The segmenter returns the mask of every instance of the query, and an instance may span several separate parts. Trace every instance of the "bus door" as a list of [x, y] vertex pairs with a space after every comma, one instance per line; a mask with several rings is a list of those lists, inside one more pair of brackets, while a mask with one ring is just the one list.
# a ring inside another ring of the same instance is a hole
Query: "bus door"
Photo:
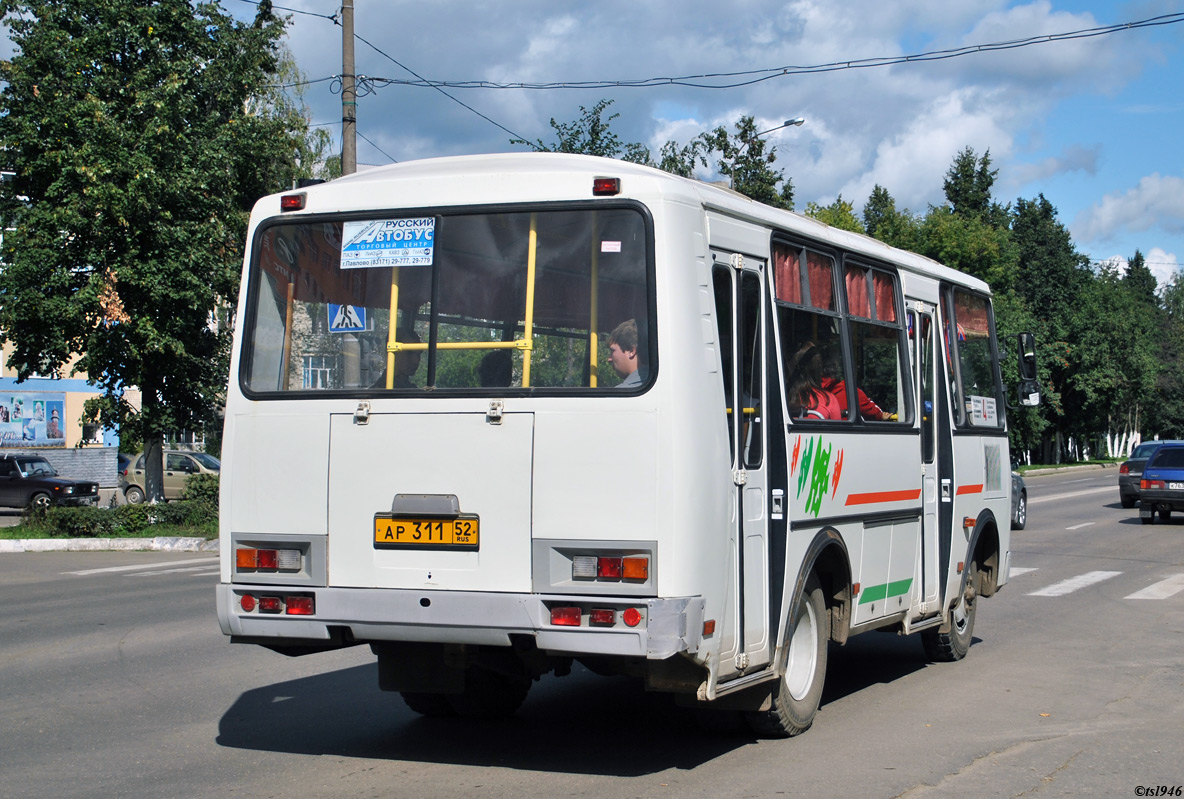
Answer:
[[[923, 509], [921, 553], [919, 568], [921, 576], [917, 615], [929, 615], [939, 608], [939, 565], [940, 557], [939, 534], [941, 529], [939, 508], [942, 496], [937, 453], [938, 424], [937, 371], [940, 352], [937, 341], [938, 327], [935, 322], [936, 308], [932, 304], [909, 300], [909, 328], [916, 400], [921, 427], [921, 456]], [[946, 439], [950, 436], [947, 424], [945, 431]]]
[[[765, 356], [765, 276], [764, 263], [734, 256], [721, 264], [718, 257], [713, 279], [721, 345], [730, 440], [730, 491], [734, 496], [730, 535], [733, 543], [733, 567], [729, 590], [735, 630], [732, 647], [725, 645], [721, 654], [733, 654], [736, 671], [764, 666], [770, 661], [769, 516], [769, 478], [767, 466], [768, 425], [764, 417], [766, 406]], [[730, 663], [722, 662], [721, 672], [730, 671]]]

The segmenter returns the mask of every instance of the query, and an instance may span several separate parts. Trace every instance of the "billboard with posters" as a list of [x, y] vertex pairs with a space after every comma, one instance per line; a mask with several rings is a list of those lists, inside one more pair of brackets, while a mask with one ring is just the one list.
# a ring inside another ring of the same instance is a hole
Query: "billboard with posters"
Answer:
[[8, 391], [0, 394], [0, 448], [61, 447], [65, 446], [64, 418], [65, 412], [65, 392], [16, 392]]

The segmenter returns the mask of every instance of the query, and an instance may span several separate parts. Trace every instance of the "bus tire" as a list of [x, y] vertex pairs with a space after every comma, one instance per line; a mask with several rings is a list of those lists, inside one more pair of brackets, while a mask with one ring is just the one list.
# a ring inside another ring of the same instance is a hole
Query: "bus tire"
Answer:
[[438, 718], [456, 715], [445, 694], [435, 693], [409, 692], [400, 692], [401, 697], [409, 709], [420, 715], [431, 718]]
[[960, 660], [966, 655], [971, 644], [976, 611], [977, 567], [973, 560], [968, 563], [962, 594], [957, 604], [950, 612], [949, 630], [943, 632], [944, 627], [937, 630], [927, 630], [921, 633], [922, 641], [926, 655], [932, 662], [952, 662]]
[[466, 670], [464, 690], [459, 694], [447, 695], [447, 700], [457, 715], [465, 718], [488, 719], [504, 718], [513, 714], [524, 701], [532, 684], [529, 677], [510, 676], [481, 668], [472, 667]]
[[770, 710], [747, 712], [746, 718], [753, 731], [761, 736], [785, 738], [797, 735], [810, 728], [820, 704], [826, 672], [828, 640], [830, 636], [829, 617], [822, 589], [815, 575], [811, 574], [797, 600], [797, 620], [789, 641], [784, 672], [779, 682]]

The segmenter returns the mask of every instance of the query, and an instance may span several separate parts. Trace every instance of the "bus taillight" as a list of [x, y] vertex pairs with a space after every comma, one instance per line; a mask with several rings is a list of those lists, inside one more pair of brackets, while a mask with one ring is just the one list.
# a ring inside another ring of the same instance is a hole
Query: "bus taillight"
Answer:
[[562, 606], [551, 608], [551, 624], [561, 626], [580, 626], [581, 622], [581, 609], [577, 606]]

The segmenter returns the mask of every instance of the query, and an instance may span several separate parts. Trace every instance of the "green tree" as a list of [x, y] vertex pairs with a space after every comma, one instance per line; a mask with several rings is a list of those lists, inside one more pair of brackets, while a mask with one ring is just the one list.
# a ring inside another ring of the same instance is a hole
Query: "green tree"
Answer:
[[864, 234], [865, 229], [863, 224], [855, 214], [852, 204], [843, 200], [841, 194], [829, 206], [821, 206], [814, 202], [808, 203], [804, 214], [836, 228]]
[[1128, 287], [1137, 299], [1150, 306], [1157, 305], [1156, 291], [1158, 287], [1156, 278], [1147, 265], [1144, 257], [1140, 250], [1136, 250], [1134, 256], [1129, 260], [1126, 273], [1122, 280], [1124, 285]]
[[[229, 327], [212, 324], [217, 309], [228, 307], [236, 295], [248, 210], [258, 196], [286, 187], [312, 168], [297, 156], [308, 151], [308, 124], [293, 105], [280, 103], [274, 88], [281, 65], [284, 23], [263, 0], [252, 23], [239, 23], [213, 3], [176, 0], [2, 0], [0, 10], [16, 52], [0, 69], [0, 147], [15, 177], [0, 194], [0, 213], [8, 230], [3, 243], [4, 279], [0, 283], [0, 324], [15, 347], [8, 363], [21, 377], [58, 371], [77, 352], [78, 366], [105, 394], [92, 408], [106, 426], [139, 426], [149, 457], [149, 494], [160, 497], [160, 445], [164, 431], [195, 428], [220, 405], [228, 369]], [[133, 410], [121, 397], [129, 385], [142, 389], [142, 407]]]
[[1158, 367], [1154, 390], [1147, 408], [1146, 423], [1142, 431], [1164, 438], [1184, 439], [1184, 272], [1178, 270], [1163, 288], [1161, 311], [1156, 332], [1156, 358]]
[[748, 197], [774, 207], [792, 210], [794, 206], [794, 192], [792, 180], [784, 175], [784, 170], [774, 170], [771, 165], [776, 161], [776, 146], [769, 146], [766, 153], [767, 142], [757, 133], [753, 116], [742, 116], [735, 124], [736, 133], [732, 134], [722, 125], [713, 131], [701, 134], [700, 139], [708, 151], [718, 155], [717, 166], [719, 173], [729, 178], [733, 189]]
[[1018, 254], [1009, 231], [1005, 228], [997, 228], [979, 218], [962, 216], [953, 212], [949, 206], [937, 206], [930, 209], [918, 226], [916, 251], [946, 265], [987, 282], [995, 292], [1005, 292], [1011, 287], [1017, 270]]
[[907, 209], [898, 211], [893, 198], [887, 189], [877, 184], [873, 189], [863, 209], [863, 220], [867, 234], [892, 246], [917, 252], [919, 246], [919, 221]]
[[555, 143], [548, 144], [539, 138], [533, 142], [523, 139], [511, 139], [509, 143], [527, 145], [537, 152], [573, 153], [613, 158], [624, 156], [622, 160], [645, 164], [650, 164], [650, 149], [639, 143], [623, 144], [617, 134], [611, 130], [611, 122], [619, 117], [619, 112], [605, 118], [605, 112], [614, 101], [610, 99], [601, 99], [590, 109], [580, 106], [580, 118], [570, 122], [559, 122], [552, 118], [549, 123], [556, 135]]

